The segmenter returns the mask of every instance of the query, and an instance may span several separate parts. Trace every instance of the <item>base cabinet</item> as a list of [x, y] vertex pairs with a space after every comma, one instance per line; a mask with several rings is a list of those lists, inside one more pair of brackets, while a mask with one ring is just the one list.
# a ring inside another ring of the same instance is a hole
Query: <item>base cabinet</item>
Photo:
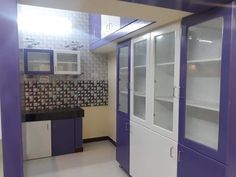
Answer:
[[75, 119], [68, 119], [64, 120], [56, 120], [52, 121], [52, 155], [54, 156], [66, 154], [75, 152]]
[[132, 122], [130, 128], [130, 173], [132, 177], [142, 177], [146, 176], [151, 177], [177, 177], [177, 143], [154, 132], [136, 123]]
[[23, 142], [24, 156], [24, 160], [27, 160], [40, 158], [47, 157], [51, 156], [51, 121], [38, 121], [36, 122], [26, 122], [22, 124]]
[[129, 119], [123, 118], [120, 115], [119, 118], [117, 120], [117, 143], [116, 158], [122, 168], [128, 173], [129, 173], [129, 138]]
[[226, 169], [224, 165], [199, 153], [192, 150], [186, 147], [180, 145], [179, 148], [180, 158], [179, 156], [178, 171], [178, 177], [224, 177], [225, 175], [225, 169]]

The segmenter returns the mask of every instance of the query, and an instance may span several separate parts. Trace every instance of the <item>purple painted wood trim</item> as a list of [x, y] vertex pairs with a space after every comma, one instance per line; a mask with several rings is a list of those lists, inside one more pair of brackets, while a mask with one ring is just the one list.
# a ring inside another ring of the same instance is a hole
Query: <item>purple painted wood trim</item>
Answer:
[[[230, 49], [231, 31], [231, 18], [232, 12], [231, 8], [223, 7], [221, 8], [214, 9], [205, 13], [200, 14], [191, 16], [184, 19], [182, 23], [181, 55], [180, 84], [181, 89], [180, 94], [180, 107], [179, 116], [180, 120], [179, 127], [179, 139], [180, 143], [195, 150], [219, 161], [226, 164], [226, 160], [227, 140], [228, 140], [227, 133], [229, 117], [228, 114], [229, 96], [228, 92], [229, 86], [229, 72], [228, 74], [229, 66]], [[220, 117], [219, 138], [219, 146], [218, 151], [215, 150], [185, 138], [185, 122], [186, 88], [187, 59], [187, 32], [189, 27], [193, 25], [213, 19], [219, 17], [223, 17], [224, 19], [223, 39], [223, 43], [221, 73], [221, 89], [220, 100], [221, 98], [220, 105]]]
[[[35, 49], [24, 49], [24, 64], [25, 74], [54, 74], [54, 65], [53, 56], [54, 58], [53, 50], [36, 49]], [[28, 52], [33, 52], [38, 53], [36, 52], [44, 53], [48, 53], [50, 56], [50, 71], [30, 71], [28, 68]]]
[[16, 19], [17, 15], [17, 1], [13, 0], [1, 0], [0, 11], [0, 24], [1, 28], [0, 35], [0, 75], [0, 85], [1, 107], [2, 126], [3, 146], [3, 155], [4, 177], [23, 177], [23, 158], [22, 141], [21, 118], [21, 111], [20, 107], [21, 103], [20, 98], [20, 73], [19, 69], [18, 48], [18, 35]]
[[222, 6], [223, 4], [231, 2], [233, 0], [170, 0], [166, 1], [152, 0], [120, 0], [123, 1], [135, 3], [138, 3], [155, 6], [167, 8], [180, 10], [185, 11], [187, 11], [195, 13], [199, 13], [210, 9], [218, 6]]
[[125, 26], [119, 30], [98, 41], [97, 41], [94, 43], [90, 44], [90, 50], [94, 50], [98, 48], [108, 44], [115, 40], [116, 40], [129, 34], [130, 34], [135, 31], [152, 24], [156, 22], [144, 21], [140, 20], [136, 20], [136, 21], [128, 25], [134, 24], [132, 25], [144, 25], [141, 28], [132, 30], [126, 30], [124, 29], [128, 26]]
[[[116, 107], [117, 117], [117, 152], [116, 150], [117, 157], [116, 157], [118, 162], [123, 164], [120, 164], [127, 173], [129, 174], [130, 166], [129, 168], [130, 160], [129, 158], [130, 154], [130, 133], [129, 135], [130, 127], [130, 101], [130, 76], [131, 56], [131, 40], [128, 40], [118, 44], [116, 56], [117, 56], [117, 90], [116, 97], [117, 103]], [[119, 73], [120, 63], [120, 49], [125, 47], [129, 47], [128, 54], [128, 92], [127, 96], [128, 104], [128, 112], [127, 114], [119, 111], [119, 77], [120, 71]], [[128, 130], [124, 130], [127, 129], [122, 126], [127, 126]], [[124, 125], [122, 124], [127, 124], [128, 125]], [[118, 143], [121, 142], [122, 144]]]
[[236, 49], [235, 51], [236, 43], [236, 23], [235, 25], [236, 19], [236, 9], [235, 7], [236, 3], [234, 0], [233, 5], [233, 12], [231, 24], [231, 28], [232, 34], [231, 38], [231, 42], [230, 44], [228, 40], [228, 45], [227, 45], [230, 49], [231, 51], [229, 69], [229, 99], [228, 101], [229, 109], [228, 113], [229, 119], [227, 127], [228, 133], [227, 141], [228, 139], [227, 158], [227, 165], [228, 163], [227, 170], [227, 177], [235, 177], [236, 175], [236, 137], [235, 139], [236, 131], [236, 117], [235, 119], [236, 113], [236, 78], [235, 80], [236, 72]]

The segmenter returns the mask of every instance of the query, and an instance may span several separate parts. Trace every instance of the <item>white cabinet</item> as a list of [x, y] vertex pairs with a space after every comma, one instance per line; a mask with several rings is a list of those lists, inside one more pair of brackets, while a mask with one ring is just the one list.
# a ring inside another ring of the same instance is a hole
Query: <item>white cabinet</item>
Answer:
[[40, 158], [47, 157], [51, 156], [51, 121], [38, 121], [34, 122], [26, 122], [22, 124], [23, 138], [23, 144], [24, 156], [24, 160], [27, 160]]
[[136, 123], [131, 122], [130, 133], [130, 175], [133, 177], [177, 177], [177, 143], [165, 137], [164, 137], [157, 133]]
[[179, 108], [179, 87], [180, 65], [180, 36], [181, 34], [180, 29], [180, 24], [178, 23], [157, 30], [157, 31], [151, 33], [151, 52], [150, 77], [149, 84], [151, 93], [148, 99], [152, 100], [150, 112], [151, 112], [150, 119], [150, 128], [155, 131], [156, 131], [162, 135], [172, 139], [175, 141], [178, 141], [178, 130]]
[[73, 74], [77, 75], [81, 74], [81, 70], [80, 53], [77, 51], [54, 51], [54, 73], [57, 74]]
[[181, 32], [180, 23], [176, 23], [159, 29], [153, 32], [131, 40], [131, 74], [130, 115], [131, 119], [130, 142], [130, 173], [132, 177], [142, 177], [146, 176], [151, 177], [177, 177], [177, 152], [178, 142], [179, 96], [180, 57], [180, 40]]
[[120, 17], [114, 16], [105, 15], [101, 15], [101, 38], [103, 38], [116, 31], [119, 29], [120, 29]]

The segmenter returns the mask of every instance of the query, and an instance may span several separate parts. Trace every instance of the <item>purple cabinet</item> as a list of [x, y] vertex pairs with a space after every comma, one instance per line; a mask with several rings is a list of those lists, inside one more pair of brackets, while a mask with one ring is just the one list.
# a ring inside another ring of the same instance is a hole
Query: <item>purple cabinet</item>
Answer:
[[24, 49], [24, 66], [25, 74], [52, 74], [54, 73], [53, 54], [53, 50], [49, 50], [31, 49]]
[[170, 0], [166, 1], [150, 0], [121, 0], [124, 1], [136, 3], [139, 3], [149, 5], [161, 7], [167, 8], [180, 10], [185, 11], [194, 12], [192, 13], [197, 13], [208, 10], [212, 8], [232, 1], [228, 0]]
[[82, 132], [82, 118], [73, 118], [73, 119], [53, 120], [52, 123], [52, 134], [52, 155], [54, 156], [83, 151], [83, 147]]
[[179, 147], [180, 155], [178, 165], [178, 177], [224, 177], [225, 175], [225, 167], [223, 164], [209, 158], [205, 156], [190, 149], [180, 145]]
[[236, 63], [236, 52], [234, 49], [236, 39], [235, 22], [236, 17], [235, 2], [219, 8], [213, 9], [207, 12], [190, 16], [184, 19], [182, 23], [182, 41], [181, 46], [180, 97], [179, 130], [179, 143], [185, 147], [179, 146], [180, 154], [180, 161], [178, 169], [178, 177], [196, 176], [211, 177], [209, 176], [220, 177], [236, 177], [236, 172], [235, 168], [236, 164], [236, 142], [235, 137], [236, 131], [235, 127], [236, 123], [235, 117], [236, 113], [235, 104], [236, 106], [236, 84], [235, 80], [236, 70], [235, 71]]
[[130, 141], [130, 119], [129, 114], [130, 110], [129, 99], [130, 91], [129, 87], [130, 79], [130, 41], [125, 41], [127, 42], [120, 43], [117, 48], [117, 145], [116, 158], [122, 168], [128, 173], [129, 173], [129, 167]]
[[52, 155], [54, 156], [66, 154], [75, 152], [75, 119], [66, 119], [64, 120], [53, 120], [51, 124], [52, 134]]

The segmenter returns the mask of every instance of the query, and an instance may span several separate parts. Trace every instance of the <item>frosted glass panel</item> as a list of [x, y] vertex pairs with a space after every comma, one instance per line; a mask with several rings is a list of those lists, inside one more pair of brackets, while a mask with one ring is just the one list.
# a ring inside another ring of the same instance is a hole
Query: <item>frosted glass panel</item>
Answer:
[[135, 94], [134, 99], [134, 115], [139, 118], [145, 120], [146, 104], [145, 106], [146, 102], [145, 97], [141, 96], [136, 96]]
[[50, 71], [50, 54], [48, 53], [33, 52], [29, 52], [27, 53], [28, 57], [28, 71]]
[[127, 46], [128, 47], [123, 47], [119, 49], [119, 111], [126, 113], [128, 113], [128, 93], [129, 75], [129, 71], [128, 67], [129, 59], [129, 47]]
[[57, 71], [68, 71], [77, 72], [78, 70], [78, 55], [76, 54], [62, 53], [58, 53], [56, 54], [57, 56]]
[[155, 48], [156, 54], [155, 52], [156, 60], [157, 64], [163, 63], [174, 62], [175, 54], [175, 33], [173, 32], [166, 34], [155, 37]]
[[134, 51], [133, 65], [134, 71], [133, 75], [134, 85], [134, 112], [133, 114], [137, 117], [141, 119], [145, 120], [146, 104], [146, 70], [147, 50], [147, 40], [143, 40], [134, 44]]
[[193, 141], [197, 142], [214, 149], [218, 149], [219, 123], [220, 87], [221, 62], [223, 29], [223, 18], [218, 18], [213, 20], [212, 20], [193, 26], [189, 28], [188, 37], [188, 58], [187, 63], [186, 104], [186, 125], [185, 136]]
[[155, 111], [153, 124], [168, 130], [171, 131], [173, 130], [173, 102], [174, 94], [173, 96], [174, 88], [174, 78], [175, 64], [175, 33], [174, 32], [166, 34], [165, 34], [155, 37], [155, 91], [154, 96], [155, 94], [154, 109]]
[[147, 40], [143, 40], [143, 41], [138, 42], [134, 44], [134, 66], [139, 66], [146, 65], [146, 61], [147, 47]]

